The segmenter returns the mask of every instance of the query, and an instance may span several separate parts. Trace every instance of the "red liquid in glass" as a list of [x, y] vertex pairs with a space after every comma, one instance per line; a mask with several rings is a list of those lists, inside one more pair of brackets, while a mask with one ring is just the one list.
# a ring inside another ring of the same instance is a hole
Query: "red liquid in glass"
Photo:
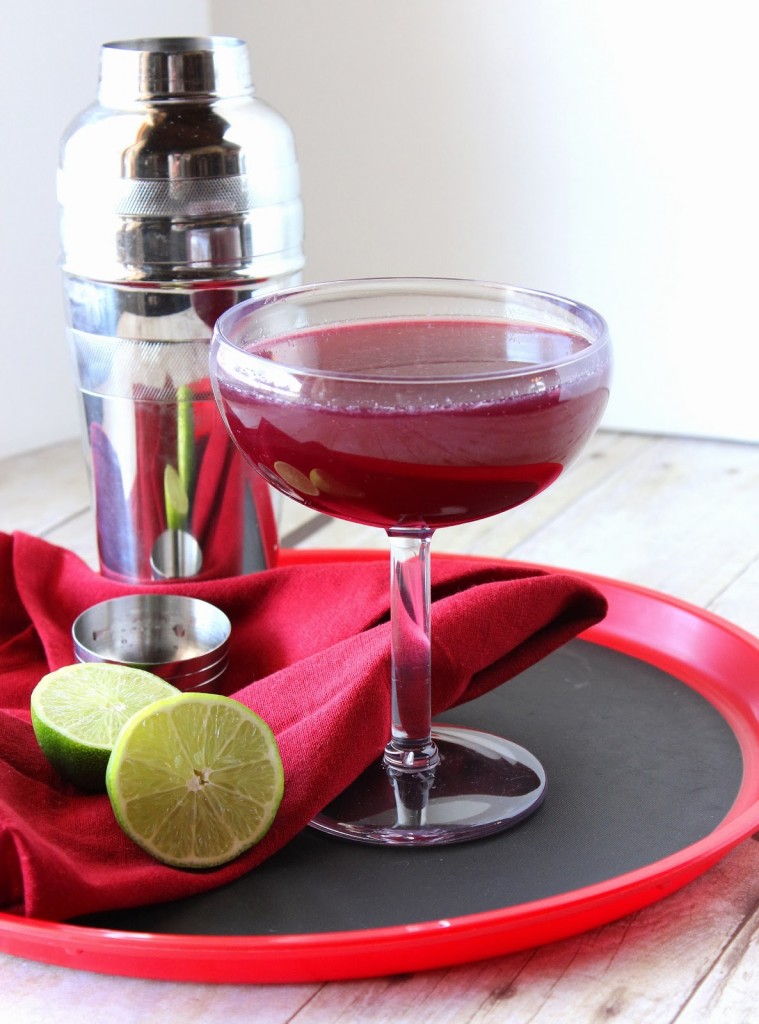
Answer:
[[[277, 388], [249, 388], [230, 379], [219, 367], [219, 392], [231, 432], [246, 457], [271, 483], [310, 507], [337, 517], [379, 527], [432, 528], [463, 523], [496, 514], [521, 504], [552, 483], [593, 434], [608, 398], [608, 372], [602, 360], [581, 359], [591, 345], [585, 339], [558, 331], [493, 321], [401, 320], [348, 324], [304, 332], [251, 346], [250, 351], [281, 366]], [[321, 376], [288, 378], [287, 366], [317, 367]], [[563, 370], [558, 364], [570, 354], [579, 355], [583, 369]], [[550, 358], [556, 360], [558, 368], [536, 368]]]

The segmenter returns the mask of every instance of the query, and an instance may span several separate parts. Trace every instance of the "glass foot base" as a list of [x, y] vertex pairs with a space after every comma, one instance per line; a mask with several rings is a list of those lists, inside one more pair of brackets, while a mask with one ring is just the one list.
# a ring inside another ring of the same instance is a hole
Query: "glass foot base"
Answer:
[[312, 827], [332, 835], [367, 843], [393, 845], [417, 845], [448, 844], [466, 841], [507, 829], [522, 820], [538, 808], [545, 795], [546, 779], [541, 763], [524, 748], [503, 738], [476, 730], [441, 725], [433, 728], [433, 738], [440, 752], [440, 764], [420, 773], [387, 768], [380, 759], [311, 821]]

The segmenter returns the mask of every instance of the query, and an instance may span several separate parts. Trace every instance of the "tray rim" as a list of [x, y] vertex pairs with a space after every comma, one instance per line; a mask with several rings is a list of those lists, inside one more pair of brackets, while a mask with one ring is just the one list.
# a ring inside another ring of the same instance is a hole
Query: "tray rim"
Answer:
[[[122, 931], [28, 918], [0, 912], [0, 951], [40, 962], [98, 973], [157, 980], [215, 983], [297, 983], [355, 979], [443, 967], [499, 956], [566, 938], [610, 922], [664, 898], [708, 870], [737, 845], [759, 829], [759, 693], [725, 679], [752, 664], [759, 679], [759, 639], [742, 628], [702, 608], [656, 590], [586, 572], [509, 559], [442, 553], [433, 555], [434, 560], [498, 561], [529, 570], [568, 574], [591, 582], [609, 599], [607, 618], [582, 634], [580, 640], [613, 649], [661, 669], [701, 694], [721, 714], [737, 738], [743, 759], [743, 778], [735, 801], [722, 822], [705, 837], [656, 862], [591, 885], [538, 900], [452, 918], [360, 930], [284, 935], [202, 935]], [[282, 549], [278, 565], [320, 561], [372, 561], [388, 557], [383, 550]]]

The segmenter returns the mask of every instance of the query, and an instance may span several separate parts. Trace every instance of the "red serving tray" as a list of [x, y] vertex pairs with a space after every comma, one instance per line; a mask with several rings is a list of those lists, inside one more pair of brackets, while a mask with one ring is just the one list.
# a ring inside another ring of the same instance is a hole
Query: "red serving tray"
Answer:
[[[583, 641], [613, 649], [660, 669], [698, 692], [718, 711], [734, 732], [743, 757], [743, 777], [736, 799], [722, 822], [708, 836], [650, 865], [586, 887], [518, 905], [446, 919], [366, 930], [284, 935], [204, 935], [133, 932], [67, 924], [0, 914], [0, 951], [56, 965], [116, 975], [166, 980], [220, 983], [302, 982], [344, 979], [423, 970], [497, 956], [562, 939], [609, 922], [661, 899], [699, 876], [759, 827], [759, 640], [725, 620], [679, 600], [643, 588], [571, 570], [600, 588], [610, 603], [607, 617], [583, 635]], [[361, 561], [388, 557], [382, 551], [284, 551], [280, 553], [280, 564], [336, 560]]]

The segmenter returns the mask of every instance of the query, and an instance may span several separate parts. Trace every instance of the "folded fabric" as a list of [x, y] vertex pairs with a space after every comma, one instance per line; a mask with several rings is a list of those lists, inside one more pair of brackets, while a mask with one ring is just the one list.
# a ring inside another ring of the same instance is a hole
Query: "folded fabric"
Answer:
[[[61, 780], [39, 751], [30, 723], [29, 702], [32, 689], [44, 673], [73, 662], [71, 627], [76, 615], [94, 603], [141, 589], [102, 578], [71, 553], [25, 534], [0, 534], [0, 911], [57, 921], [92, 912], [171, 900], [217, 887], [249, 871], [291, 839], [381, 752], [389, 734], [389, 575], [387, 563], [326, 561], [282, 566], [254, 575], [152, 588], [200, 597], [221, 606], [234, 626], [224, 690], [265, 718], [276, 734], [285, 768], [285, 795], [273, 827], [256, 847], [216, 871], [190, 872], [163, 866], [137, 847], [118, 828], [106, 794], [88, 794]], [[606, 600], [587, 583], [560, 573], [541, 573], [496, 562], [433, 557], [433, 711], [437, 713], [495, 688], [602, 618]]]

